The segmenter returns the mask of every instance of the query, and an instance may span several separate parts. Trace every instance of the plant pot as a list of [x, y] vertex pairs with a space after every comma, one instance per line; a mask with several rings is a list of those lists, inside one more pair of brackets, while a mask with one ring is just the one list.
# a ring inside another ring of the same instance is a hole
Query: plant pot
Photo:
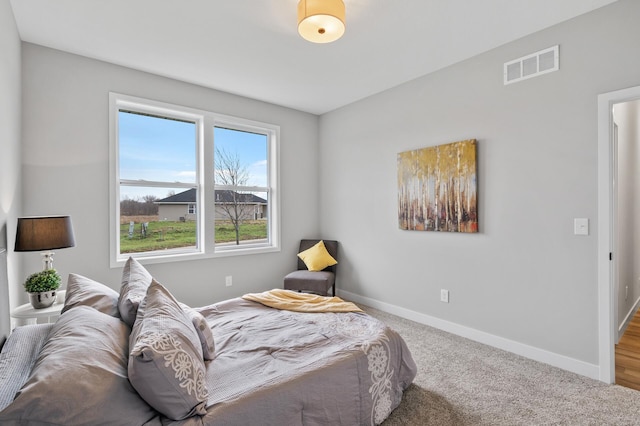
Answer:
[[40, 309], [47, 308], [53, 305], [56, 299], [56, 290], [45, 292], [41, 292], [29, 293], [30, 302], [34, 309]]

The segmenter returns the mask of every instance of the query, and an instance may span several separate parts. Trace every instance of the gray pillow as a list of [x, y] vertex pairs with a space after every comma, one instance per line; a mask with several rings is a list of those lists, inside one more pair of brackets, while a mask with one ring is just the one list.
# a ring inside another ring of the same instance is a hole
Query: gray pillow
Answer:
[[16, 399], [0, 413], [0, 424], [32, 424], [61, 425], [84, 424], [121, 424], [125, 418], [127, 423], [140, 425], [157, 417], [157, 413], [137, 394], [127, 379], [127, 365], [129, 328], [117, 318], [104, 314], [86, 306], [79, 306], [63, 314], [54, 325], [28, 380], [18, 393]]
[[189, 316], [199, 338], [202, 349], [204, 360], [213, 360], [215, 357], [215, 344], [213, 335], [211, 329], [204, 316], [199, 312], [185, 304], [179, 302], [180, 305], [185, 313]]
[[172, 420], [180, 420], [196, 415], [204, 415], [208, 394], [205, 384], [205, 368], [200, 341], [191, 320], [168, 290], [153, 279], [145, 297], [138, 309], [138, 314], [131, 333], [130, 342], [131, 349], [128, 370], [130, 382], [147, 403]]
[[77, 274], [70, 273], [68, 279], [64, 305], [62, 312], [63, 313], [76, 306], [89, 306], [108, 315], [115, 317], [120, 317], [118, 307], [118, 300], [119, 294], [114, 290], [98, 282]]
[[152, 280], [151, 274], [134, 258], [130, 257], [127, 261], [123, 269], [121, 286], [118, 304], [120, 315], [123, 321], [132, 327], [136, 319], [137, 310], [140, 303], [144, 298], [148, 288]]

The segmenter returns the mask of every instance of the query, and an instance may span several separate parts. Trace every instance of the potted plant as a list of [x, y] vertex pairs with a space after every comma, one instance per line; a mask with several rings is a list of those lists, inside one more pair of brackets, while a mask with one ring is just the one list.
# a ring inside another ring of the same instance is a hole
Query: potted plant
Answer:
[[28, 277], [24, 284], [25, 289], [29, 294], [30, 302], [35, 309], [40, 309], [49, 307], [55, 302], [56, 296], [56, 291], [60, 286], [61, 282], [61, 278], [55, 269], [48, 269], [33, 274]]

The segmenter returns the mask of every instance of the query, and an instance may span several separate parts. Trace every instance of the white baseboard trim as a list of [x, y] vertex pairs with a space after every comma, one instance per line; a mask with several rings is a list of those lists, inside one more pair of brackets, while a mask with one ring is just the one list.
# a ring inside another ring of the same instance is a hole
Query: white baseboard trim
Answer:
[[540, 362], [597, 380], [599, 380], [599, 366], [565, 356], [504, 338], [421, 313], [342, 290], [338, 290], [338, 295], [345, 299], [381, 310], [388, 313], [451, 333], [484, 344], [500, 349]]
[[622, 336], [628, 325], [631, 320], [640, 306], [640, 298], [638, 298], [635, 302], [632, 308], [628, 313], [623, 321], [619, 326], [616, 341], [616, 345]]

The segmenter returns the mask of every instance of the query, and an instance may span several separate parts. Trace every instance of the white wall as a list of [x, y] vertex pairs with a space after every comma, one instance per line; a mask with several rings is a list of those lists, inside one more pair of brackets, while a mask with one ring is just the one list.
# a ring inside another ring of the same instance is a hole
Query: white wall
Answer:
[[[11, 250], [15, 235], [15, 228], [20, 209], [21, 199], [20, 169], [21, 85], [20, 42], [9, 0], [0, 0], [0, 50], [2, 57], [0, 65], [0, 249], [9, 247], [6, 253], [0, 254], [0, 342], [10, 331], [9, 308], [11, 304], [15, 305], [18, 297], [19, 265], [18, 255]], [[7, 281], [12, 284], [9, 287]]]
[[[587, 366], [593, 374], [598, 365], [597, 250], [597, 94], [640, 84], [640, 57], [638, 53], [640, 1], [623, 0], [322, 116], [320, 126], [321, 233], [341, 241], [342, 261], [339, 268], [341, 289], [399, 309], [452, 324], [528, 348]], [[396, 154], [402, 151], [472, 138], [478, 139], [479, 234], [466, 234], [402, 231], [397, 224]], [[555, 45], [560, 44], [560, 71], [504, 87], [502, 63]], [[589, 236], [573, 236], [573, 218], [589, 218], [591, 227]], [[440, 289], [450, 290], [450, 304], [439, 302]]]
[[640, 101], [632, 101], [614, 105], [614, 120], [618, 127], [618, 148], [617, 163], [618, 167], [617, 192], [618, 196], [617, 223], [618, 228], [616, 249], [618, 269], [617, 307], [619, 338], [624, 330], [626, 320], [632, 316], [640, 294], [640, 263], [638, 259], [640, 255], [640, 195], [640, 159]]
[[[121, 269], [110, 269], [108, 248], [109, 210], [109, 162], [108, 95], [110, 91], [177, 104], [279, 125], [281, 130], [280, 167], [282, 215], [282, 251], [275, 253], [148, 265], [149, 271], [181, 300], [188, 304], [199, 306], [242, 294], [281, 286], [284, 275], [295, 268], [299, 238], [316, 236], [319, 227], [317, 194], [318, 180], [318, 120], [316, 116], [213, 90], [30, 44], [23, 44], [23, 145], [23, 186], [25, 215], [55, 214], [71, 214], [76, 240], [76, 248], [60, 250], [56, 253], [55, 266], [65, 276], [70, 272], [82, 274], [115, 288], [119, 287]], [[38, 270], [41, 264], [38, 254], [24, 253], [24, 272]], [[233, 287], [225, 287], [225, 275], [233, 275]]]

